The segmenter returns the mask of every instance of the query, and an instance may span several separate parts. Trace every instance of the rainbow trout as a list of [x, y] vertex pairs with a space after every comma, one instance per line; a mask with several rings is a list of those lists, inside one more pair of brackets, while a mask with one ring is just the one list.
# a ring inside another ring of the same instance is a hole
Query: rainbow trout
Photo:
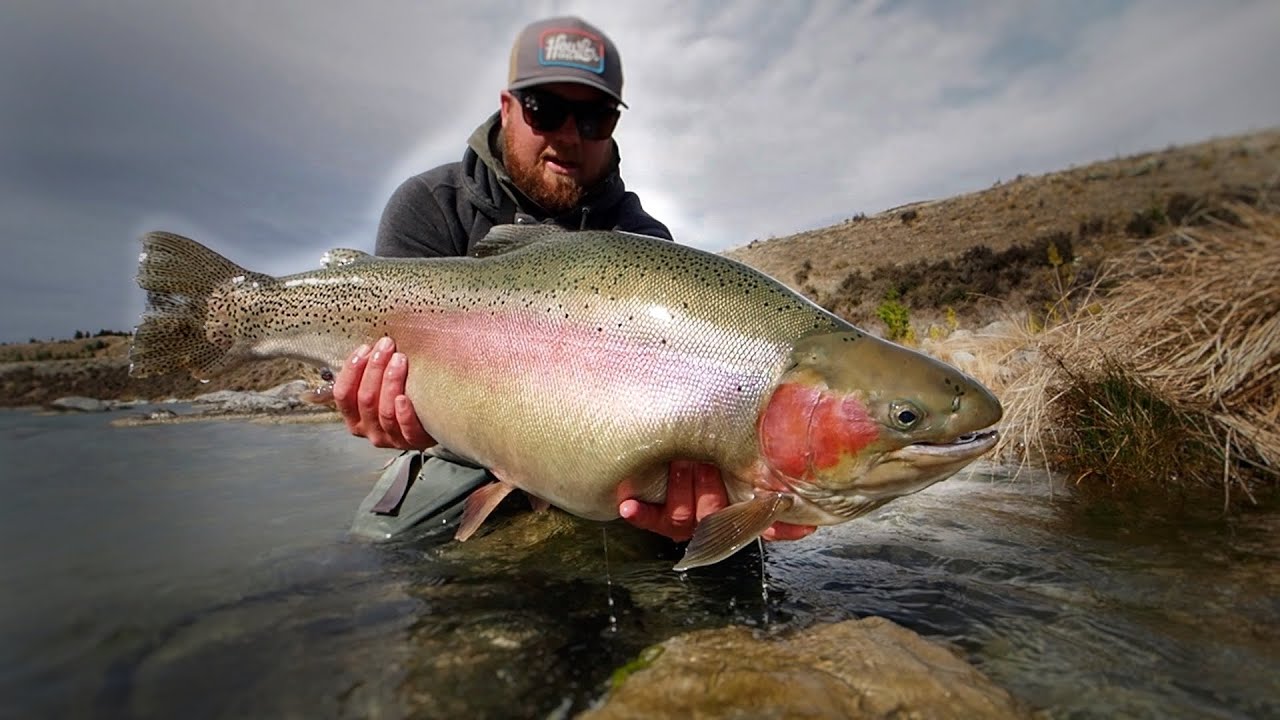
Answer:
[[145, 236], [137, 283], [147, 292], [147, 308], [130, 349], [133, 376], [185, 371], [204, 379], [253, 359], [287, 357], [337, 369], [355, 346], [389, 334], [408, 358], [407, 393], [442, 452], [490, 469], [498, 481], [468, 497], [458, 537], [465, 539], [512, 487], [583, 518], [610, 521], [626, 497], [659, 503], [665, 498], [668, 464], [675, 459], [702, 460], [720, 466], [732, 504], [700, 521], [677, 570], [718, 562], [752, 541], [775, 521], [815, 525], [839, 524], [950, 476], [993, 446], [1002, 406], [984, 386], [947, 364], [867, 334], [824, 310], [775, 280], [725, 257], [667, 241], [623, 233], [509, 225], [495, 228], [471, 257], [389, 259], [345, 249], [328, 252], [322, 269], [278, 278], [246, 270], [192, 240], [162, 232]]

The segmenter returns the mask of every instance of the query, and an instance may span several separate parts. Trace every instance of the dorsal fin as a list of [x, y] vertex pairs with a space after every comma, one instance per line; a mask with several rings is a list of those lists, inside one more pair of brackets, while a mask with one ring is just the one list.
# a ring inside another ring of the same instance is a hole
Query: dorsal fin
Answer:
[[326, 268], [337, 268], [374, 259], [374, 256], [362, 251], [348, 248], [336, 248], [328, 251], [322, 256], [321, 261], [322, 266]]
[[494, 226], [487, 235], [476, 243], [470, 254], [475, 257], [485, 257], [503, 254], [556, 236], [565, 235], [569, 232], [555, 225], [525, 224], [507, 224]]

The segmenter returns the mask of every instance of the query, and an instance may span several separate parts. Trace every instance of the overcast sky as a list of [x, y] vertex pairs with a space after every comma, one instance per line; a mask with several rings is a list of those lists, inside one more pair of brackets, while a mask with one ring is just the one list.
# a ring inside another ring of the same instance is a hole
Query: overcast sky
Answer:
[[467, 136], [497, 105], [511, 40], [525, 22], [556, 14], [577, 13], [610, 33], [622, 53], [629, 106], [618, 129], [624, 180], [683, 243], [718, 250], [912, 202], [990, 187], [996, 180], [1280, 125], [1280, 1], [1173, 0], [1026, 2], [681, 2], [539, 3], [311, 0], [124, 1], [12, 0], [0, 6], [0, 229], [6, 256], [0, 267], [0, 342], [134, 326], [144, 300], [133, 281], [140, 233], [160, 228], [191, 235], [251, 269], [280, 274], [312, 269], [330, 247], [372, 248], [377, 219], [390, 192], [406, 177], [461, 157]]

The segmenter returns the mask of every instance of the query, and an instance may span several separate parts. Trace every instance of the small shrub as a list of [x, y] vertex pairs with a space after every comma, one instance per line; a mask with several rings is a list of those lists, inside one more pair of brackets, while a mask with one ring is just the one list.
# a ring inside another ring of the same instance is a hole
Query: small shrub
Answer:
[[813, 267], [811, 260], [807, 259], [802, 264], [800, 270], [796, 273], [795, 280], [795, 286], [801, 286], [805, 284], [809, 278]]
[[1091, 219], [1080, 221], [1076, 235], [1082, 240], [1102, 235], [1106, 229], [1106, 223], [1104, 219], [1095, 215]]
[[1166, 217], [1162, 208], [1152, 207], [1142, 211], [1135, 212], [1125, 227], [1125, 233], [1131, 237], [1143, 239], [1153, 237], [1166, 224]]
[[896, 341], [905, 341], [911, 339], [910, 314], [907, 307], [898, 301], [899, 294], [895, 288], [887, 293], [885, 298], [876, 309], [877, 316], [886, 327], [888, 339]]
[[1170, 223], [1176, 226], [1181, 225], [1191, 220], [1196, 213], [1203, 209], [1203, 204], [1195, 198], [1182, 192], [1177, 192], [1169, 197], [1165, 206], [1165, 215]]

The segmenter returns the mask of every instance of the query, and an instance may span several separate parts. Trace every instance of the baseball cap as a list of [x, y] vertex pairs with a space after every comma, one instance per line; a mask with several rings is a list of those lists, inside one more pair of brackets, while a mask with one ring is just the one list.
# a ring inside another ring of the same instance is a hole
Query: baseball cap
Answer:
[[622, 97], [623, 76], [620, 57], [613, 42], [599, 29], [577, 17], [565, 16], [536, 21], [525, 27], [517, 36], [511, 51], [508, 89], [515, 90], [543, 84], [561, 82], [578, 83], [599, 89], [625, 107]]

